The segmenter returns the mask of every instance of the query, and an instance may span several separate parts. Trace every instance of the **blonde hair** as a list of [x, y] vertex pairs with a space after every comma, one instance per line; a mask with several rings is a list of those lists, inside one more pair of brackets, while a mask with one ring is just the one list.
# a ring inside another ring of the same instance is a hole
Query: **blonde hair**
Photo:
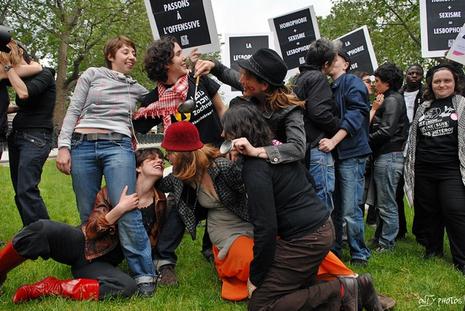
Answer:
[[6, 53], [4, 52], [0, 52], [0, 56], [2, 60], [6, 60], [13, 66], [15, 66], [21, 64], [23, 60], [23, 56], [24, 52], [22, 48], [20, 48], [16, 42], [17, 41], [11, 40], [9, 44], [10, 52]]
[[211, 145], [204, 145], [201, 149], [185, 152], [173, 152], [176, 159], [174, 164], [176, 166], [173, 171], [173, 175], [178, 178], [184, 182], [189, 182], [200, 183], [201, 178], [203, 173], [210, 167], [212, 160], [220, 156], [219, 150], [215, 147]]

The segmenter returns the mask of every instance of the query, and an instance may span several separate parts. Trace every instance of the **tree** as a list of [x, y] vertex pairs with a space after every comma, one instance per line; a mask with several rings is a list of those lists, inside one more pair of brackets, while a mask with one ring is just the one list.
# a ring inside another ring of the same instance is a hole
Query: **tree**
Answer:
[[419, 2], [416, 0], [374, 0], [370, 1], [362, 0], [332, 0], [334, 5], [330, 13], [327, 17], [319, 19], [319, 25], [322, 36], [333, 39], [343, 35], [356, 28], [367, 25], [377, 58], [378, 62], [381, 63], [388, 61], [394, 62], [402, 68], [406, 68], [409, 64], [427, 62], [421, 56], [421, 47], [419, 17]]
[[[57, 98], [54, 115], [54, 122], [57, 128], [61, 127], [68, 101], [68, 97], [73, 88], [81, 72], [90, 65], [95, 66], [105, 65], [102, 50], [104, 44], [107, 39], [119, 34], [125, 34], [135, 41], [144, 49], [151, 40], [150, 29], [143, 1], [137, 0], [47, 0], [1, 0], [6, 2], [1, 11], [0, 20], [7, 24], [14, 29], [14, 37], [25, 43], [32, 53], [45, 60], [52, 66], [56, 67]], [[141, 74], [140, 64], [135, 71], [135, 78], [143, 78], [143, 82], [147, 82], [146, 76]]]

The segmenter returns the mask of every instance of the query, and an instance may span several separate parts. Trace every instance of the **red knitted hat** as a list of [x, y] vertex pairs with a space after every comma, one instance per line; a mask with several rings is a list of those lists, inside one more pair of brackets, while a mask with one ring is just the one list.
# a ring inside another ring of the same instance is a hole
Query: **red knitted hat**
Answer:
[[189, 122], [182, 121], [174, 123], [168, 127], [165, 133], [161, 146], [165, 149], [169, 151], [192, 151], [197, 150], [203, 147], [203, 144], [200, 139], [198, 130], [197, 130], [196, 126]]

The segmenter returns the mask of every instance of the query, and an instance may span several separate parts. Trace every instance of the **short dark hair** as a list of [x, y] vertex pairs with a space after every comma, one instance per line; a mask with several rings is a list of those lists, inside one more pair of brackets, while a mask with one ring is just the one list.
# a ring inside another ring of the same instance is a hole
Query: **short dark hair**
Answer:
[[423, 76], [424, 72], [424, 70], [422, 66], [423, 65], [417, 64], [419, 63], [415, 63], [410, 65], [409, 65], [406, 70], [406, 72], [410, 69], [414, 67], [416, 67], [420, 69]]
[[135, 152], [136, 162], [136, 167], [139, 167], [145, 160], [150, 159], [155, 159], [157, 155], [159, 159], [165, 160], [163, 152], [158, 148], [146, 148], [144, 149], [139, 149]]
[[333, 42], [325, 38], [320, 38], [310, 44], [308, 51], [305, 58], [306, 65], [312, 65], [319, 68], [321, 70], [327, 61], [329, 65], [332, 64], [337, 54], [337, 50]]
[[426, 86], [422, 97], [426, 100], [434, 100], [435, 96], [432, 89], [432, 84], [433, 78], [435, 73], [441, 70], [447, 70], [451, 72], [453, 76], [454, 82], [455, 83], [454, 94], [460, 94], [462, 90], [463, 86], [461, 82], [460, 76], [455, 67], [447, 63], [441, 64], [434, 66], [427, 71], [426, 78]]
[[107, 68], [111, 69], [112, 67], [111, 62], [108, 57], [115, 57], [117, 51], [124, 45], [128, 46], [132, 48], [136, 51], [136, 47], [133, 41], [127, 37], [122, 35], [120, 35], [116, 37], [108, 40], [105, 45], [104, 48], [104, 53], [106, 65]]
[[174, 48], [177, 41], [175, 37], [171, 36], [166, 36], [154, 41], [148, 49], [144, 59], [144, 63], [145, 69], [150, 80], [157, 82], [165, 82], [168, 78], [167, 71], [166, 67], [171, 63], [174, 56]]
[[240, 97], [232, 99], [229, 109], [225, 113], [222, 119], [223, 130], [227, 139], [233, 139], [241, 137], [247, 138], [252, 145], [256, 147], [263, 146], [269, 146], [272, 142], [272, 134], [268, 124], [256, 106], [252, 102]]
[[383, 82], [388, 83], [391, 90], [397, 91], [401, 88], [403, 81], [403, 73], [395, 64], [390, 62], [386, 62], [377, 68], [374, 74], [376, 78], [377, 77]]

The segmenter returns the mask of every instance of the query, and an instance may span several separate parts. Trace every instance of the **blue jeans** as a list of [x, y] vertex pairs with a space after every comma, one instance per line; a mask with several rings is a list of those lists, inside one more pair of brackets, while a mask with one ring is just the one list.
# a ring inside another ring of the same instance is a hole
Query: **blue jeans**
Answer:
[[364, 177], [366, 161], [366, 157], [357, 157], [338, 161], [336, 163], [336, 170], [335, 205], [332, 215], [336, 231], [336, 243], [333, 250], [338, 256], [341, 256], [342, 250], [343, 222], [345, 221], [346, 225], [348, 242], [352, 259], [368, 260], [371, 254], [364, 241], [364, 223], [362, 211], [359, 207], [363, 200], [364, 184]]
[[[111, 205], [115, 207], [119, 200], [123, 187], [128, 186], [127, 195], [135, 192], [136, 173], [135, 166], [135, 158], [129, 136], [120, 140], [108, 140], [88, 141], [80, 139], [73, 139], [71, 151], [71, 174], [79, 212], [82, 223], [86, 222], [89, 215], [92, 210], [96, 196], [101, 187], [102, 178], [104, 175]], [[151, 248], [147, 233], [144, 228], [140, 211], [136, 209], [123, 215], [118, 221], [118, 230], [120, 242], [125, 256], [137, 282], [149, 282], [155, 274], [151, 256]]]
[[331, 153], [326, 153], [319, 150], [317, 147], [311, 149], [310, 166], [309, 171], [314, 180], [315, 184], [315, 190], [318, 196], [325, 204], [330, 211], [332, 211], [334, 207], [333, 196], [335, 185], [335, 172], [334, 161]]
[[377, 201], [376, 199], [376, 207], [379, 211], [378, 225], [375, 234], [375, 239], [382, 247], [389, 248], [393, 247], [399, 228], [398, 210], [396, 200], [396, 191], [398, 184], [403, 172], [404, 157], [402, 152], [392, 152], [380, 155], [374, 160], [374, 177]]
[[38, 187], [41, 179], [42, 169], [51, 149], [52, 133], [49, 129], [32, 128], [30, 129], [14, 130], [8, 138], [8, 144], [10, 171], [11, 178], [15, 194], [15, 202], [22, 220], [24, 226], [34, 222], [40, 219], [49, 219], [48, 213]]

